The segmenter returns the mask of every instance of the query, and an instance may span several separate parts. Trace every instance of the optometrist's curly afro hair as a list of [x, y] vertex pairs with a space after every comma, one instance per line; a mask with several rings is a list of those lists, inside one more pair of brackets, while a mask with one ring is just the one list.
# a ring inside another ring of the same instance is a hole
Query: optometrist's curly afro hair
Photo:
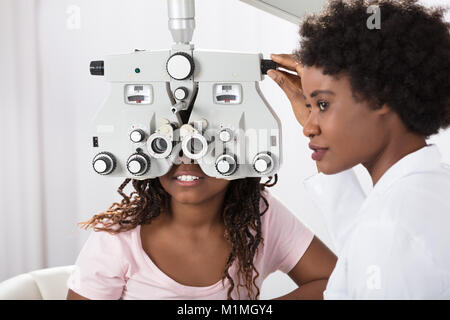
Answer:
[[[444, 20], [445, 9], [441, 7], [431, 8], [424, 7], [415, 0], [386, 0], [372, 1], [356, 0], [352, 1], [338, 0], [331, 0], [326, 9], [319, 14], [307, 16], [300, 27], [300, 48], [293, 52], [303, 65], [323, 68], [324, 74], [337, 75], [342, 72], [348, 76], [355, 96], [374, 103], [374, 108], [385, 103], [398, 114], [408, 129], [427, 138], [450, 125], [450, 44], [449, 23]], [[367, 8], [371, 5], [378, 6], [380, 17], [380, 28], [369, 29], [367, 22], [374, 12]]]

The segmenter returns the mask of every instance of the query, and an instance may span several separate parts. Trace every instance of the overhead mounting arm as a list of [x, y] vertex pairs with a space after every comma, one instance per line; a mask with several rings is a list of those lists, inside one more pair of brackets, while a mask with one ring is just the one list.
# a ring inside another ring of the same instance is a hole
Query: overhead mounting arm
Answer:
[[319, 12], [327, 1], [328, 0], [238, 0], [257, 8], [288, 21], [293, 23], [297, 25], [301, 22], [303, 15], [310, 13]]

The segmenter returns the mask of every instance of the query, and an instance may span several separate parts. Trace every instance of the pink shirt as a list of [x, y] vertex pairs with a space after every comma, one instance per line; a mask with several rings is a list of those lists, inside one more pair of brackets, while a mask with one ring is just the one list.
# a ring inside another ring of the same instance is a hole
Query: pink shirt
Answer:
[[[223, 287], [221, 280], [211, 286], [203, 287], [196, 287], [183, 285], [173, 280], [156, 266], [142, 248], [140, 233], [140, 225], [132, 230], [114, 235], [104, 232], [92, 232], [77, 258], [76, 267], [67, 282], [69, 288], [75, 292], [89, 299], [181, 299], [185, 300], [198, 299], [212, 300], [217, 299], [226, 300], [229, 283], [226, 278]], [[265, 196], [269, 203], [269, 208], [262, 218], [262, 236], [264, 240], [264, 245], [259, 247], [258, 253], [254, 259], [254, 264], [259, 273], [256, 283], [260, 289], [263, 281], [268, 275], [278, 270], [287, 273], [293, 268], [304, 254], [313, 238], [314, 234], [295, 217], [276, 197], [266, 191]], [[237, 264], [236, 260], [229, 271], [237, 284], [235, 275]], [[248, 294], [244, 288], [240, 288], [240, 299], [248, 299]], [[238, 299], [236, 285], [232, 292], [233, 299]], [[266, 207], [261, 199], [260, 205], [261, 211]]]

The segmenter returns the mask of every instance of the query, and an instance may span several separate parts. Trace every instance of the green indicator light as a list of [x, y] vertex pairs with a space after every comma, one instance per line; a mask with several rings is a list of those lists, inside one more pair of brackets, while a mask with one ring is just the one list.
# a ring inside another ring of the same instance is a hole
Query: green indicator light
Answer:
[[140, 71], [140, 68], [136, 68], [135, 71], [135, 73], [140, 73], [141, 69]]

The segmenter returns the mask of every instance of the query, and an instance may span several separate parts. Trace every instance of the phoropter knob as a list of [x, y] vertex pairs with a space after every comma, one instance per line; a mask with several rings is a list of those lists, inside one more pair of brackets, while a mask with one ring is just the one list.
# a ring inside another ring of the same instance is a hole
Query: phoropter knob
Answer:
[[140, 129], [135, 129], [137, 130], [133, 130], [130, 134], [130, 140], [134, 142], [135, 143], [141, 142], [145, 137], [145, 133], [144, 131]]
[[105, 152], [104, 152], [97, 154], [94, 158], [92, 164], [95, 171], [99, 174], [103, 175], [107, 175], [111, 173], [115, 168], [116, 164], [115, 158], [111, 153]]
[[225, 176], [228, 176], [233, 174], [237, 169], [237, 162], [234, 156], [227, 154], [223, 154], [218, 157], [215, 164], [216, 170], [221, 174]]
[[256, 172], [260, 174], [266, 174], [270, 172], [273, 168], [274, 164], [274, 161], [272, 157], [269, 152], [263, 152], [256, 155], [253, 161], [253, 167]]
[[261, 66], [260, 64], [261, 69], [261, 73], [263, 74], [267, 74], [267, 71], [271, 69], [276, 69], [280, 66], [277, 63], [272, 60], [268, 59], [262, 59], [261, 62]]
[[195, 66], [193, 58], [187, 53], [183, 52], [178, 52], [169, 57], [167, 62], [166, 67], [168, 73], [173, 79], [178, 80], [184, 80], [188, 78], [193, 74]]
[[185, 99], [187, 98], [189, 93], [187, 88], [183, 87], [178, 87], [174, 92], [174, 97], [178, 100], [180, 101]]
[[144, 174], [149, 170], [150, 166], [150, 159], [147, 155], [140, 153], [136, 153], [129, 157], [127, 161], [127, 168], [130, 173], [134, 175], [139, 176]]
[[104, 75], [104, 61], [91, 61], [90, 64], [90, 71], [91, 75], [105, 76]]
[[225, 143], [231, 141], [233, 137], [233, 134], [231, 130], [227, 128], [226, 129], [222, 129], [219, 133], [219, 139], [223, 142]]

